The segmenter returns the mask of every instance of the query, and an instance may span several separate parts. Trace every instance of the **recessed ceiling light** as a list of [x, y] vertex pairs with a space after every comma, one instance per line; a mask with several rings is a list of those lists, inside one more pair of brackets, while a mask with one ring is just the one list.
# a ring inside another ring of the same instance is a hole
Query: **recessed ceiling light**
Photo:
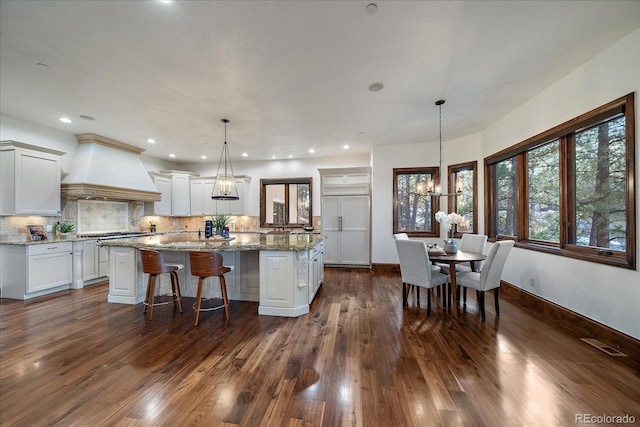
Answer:
[[161, 3], [166, 4], [170, 4], [174, 3], [174, 0], [157, 0]]
[[207, 156], [203, 155], [202, 154], [201, 159], [207, 159]]
[[79, 115], [79, 117], [85, 120], [94, 121], [95, 119], [94, 117], [87, 115]]
[[172, 153], [168, 155], [170, 156], [168, 157], [175, 158], [176, 156], [176, 155]]
[[312, 148], [307, 151], [310, 153], [315, 153], [315, 150]]
[[377, 5], [374, 3], [369, 3], [365, 8], [366, 13], [371, 14], [375, 14], [377, 11]]
[[372, 83], [369, 87], [369, 91], [373, 92], [377, 92], [382, 90], [384, 87], [383, 83], [381, 82], [375, 82], [377, 83]]
[[272, 159], [276, 159], [276, 156], [272, 156]]
[[248, 153], [244, 152], [241, 154], [243, 157], [248, 157]]
[[345, 144], [341, 147], [344, 149], [349, 149], [349, 145], [347, 144]]
[[293, 156], [292, 155], [288, 155], [288, 158], [293, 158]]
[[60, 117], [59, 120], [60, 121], [64, 123], [70, 124], [71, 122], [72, 124], [72, 120], [67, 117]]
[[146, 140], [148, 141], [146, 142], [153, 144], [157, 143], [156, 142], [154, 139], [150, 138]]

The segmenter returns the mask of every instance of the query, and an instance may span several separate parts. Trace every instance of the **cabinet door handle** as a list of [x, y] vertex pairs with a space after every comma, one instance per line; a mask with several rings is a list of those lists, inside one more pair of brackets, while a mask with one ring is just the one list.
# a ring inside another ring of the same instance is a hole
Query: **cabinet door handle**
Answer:
[[47, 250], [53, 250], [59, 248], [56, 246], [52, 247], [47, 247]]

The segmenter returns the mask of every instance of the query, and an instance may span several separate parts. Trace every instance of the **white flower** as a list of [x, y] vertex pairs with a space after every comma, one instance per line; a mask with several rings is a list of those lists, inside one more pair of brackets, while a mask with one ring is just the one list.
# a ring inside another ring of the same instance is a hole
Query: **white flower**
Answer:
[[468, 228], [470, 224], [468, 220], [462, 216], [456, 213], [452, 213], [448, 214], [442, 211], [438, 211], [435, 215], [436, 220], [442, 224], [447, 231], [451, 230], [452, 225], [455, 224], [462, 228]]

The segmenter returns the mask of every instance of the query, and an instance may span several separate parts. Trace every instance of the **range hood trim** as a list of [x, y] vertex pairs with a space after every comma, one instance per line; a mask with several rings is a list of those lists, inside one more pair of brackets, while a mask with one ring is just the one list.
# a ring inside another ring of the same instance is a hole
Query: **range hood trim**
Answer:
[[161, 200], [162, 193], [131, 189], [121, 188], [85, 183], [63, 183], [61, 186], [61, 195], [69, 200], [88, 199], [126, 201], [157, 202]]

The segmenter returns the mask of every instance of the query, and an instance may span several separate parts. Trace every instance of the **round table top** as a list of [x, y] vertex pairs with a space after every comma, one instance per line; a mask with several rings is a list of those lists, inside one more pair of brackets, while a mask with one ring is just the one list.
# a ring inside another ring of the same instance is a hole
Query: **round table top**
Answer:
[[429, 252], [429, 257], [434, 260], [446, 262], [461, 262], [482, 261], [486, 259], [486, 255], [479, 253], [475, 252], [465, 251], [458, 250], [456, 254], [440, 253], [442, 252], [434, 253]]

